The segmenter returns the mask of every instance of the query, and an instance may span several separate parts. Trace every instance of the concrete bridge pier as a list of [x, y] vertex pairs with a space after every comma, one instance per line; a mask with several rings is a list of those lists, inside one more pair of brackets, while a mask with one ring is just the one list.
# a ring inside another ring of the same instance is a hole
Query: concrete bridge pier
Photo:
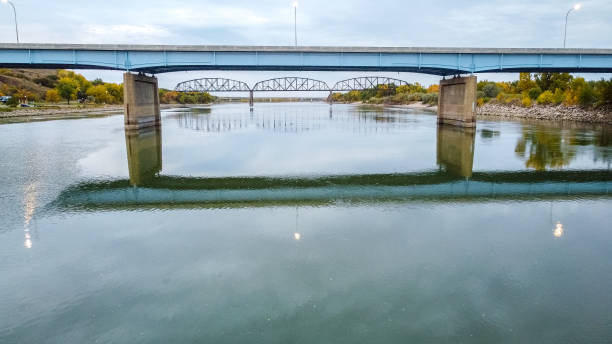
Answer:
[[331, 106], [333, 103], [333, 91], [330, 91], [328, 99], [328, 102]]
[[254, 97], [253, 92], [254, 94], [253, 90], [250, 90], [249, 93], [249, 107], [252, 109], [254, 106]]
[[476, 76], [468, 76], [466, 77], [455, 77], [451, 79], [444, 79], [440, 81], [438, 112], [438, 124], [447, 124], [464, 127], [475, 127], [476, 123], [475, 116], [477, 81]]
[[159, 99], [158, 84], [157, 78], [151, 76], [147, 76], [143, 74], [135, 74], [127, 72], [123, 74], [124, 84], [124, 101], [125, 113], [124, 121], [126, 130], [136, 130], [149, 127], [160, 126], [161, 122]]

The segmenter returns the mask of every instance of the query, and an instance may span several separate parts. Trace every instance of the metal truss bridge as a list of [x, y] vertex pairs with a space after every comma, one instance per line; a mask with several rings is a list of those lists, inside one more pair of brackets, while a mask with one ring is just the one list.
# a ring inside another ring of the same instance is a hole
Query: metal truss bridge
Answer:
[[324, 81], [300, 77], [283, 77], [256, 82], [251, 89], [246, 83], [230, 79], [218, 78], [203, 78], [185, 81], [176, 85], [175, 91], [184, 92], [252, 92], [259, 91], [259, 92], [282, 91], [325, 91], [329, 92], [373, 89], [380, 85], [388, 85], [392, 84], [396, 86], [409, 85], [407, 81], [387, 77], [374, 76], [358, 77], [344, 80], [337, 82], [332, 88]]

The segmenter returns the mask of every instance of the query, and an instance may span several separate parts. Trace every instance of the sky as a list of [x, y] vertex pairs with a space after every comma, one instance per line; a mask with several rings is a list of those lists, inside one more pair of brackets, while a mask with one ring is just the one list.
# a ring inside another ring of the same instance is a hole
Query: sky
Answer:
[[[319, 0], [298, 0], [297, 17], [298, 45], [452, 47], [534, 47], [551, 48], [562, 47], [565, 14], [577, 1], [521, 0], [456, 1], [442, 0], [418, 1], [363, 0], [341, 1]], [[293, 45], [293, 1], [262, 0], [208, 1], [107, 0], [103, 1], [63, 0], [51, 1], [29, 0], [12, 0], [17, 10], [21, 42], [48, 43], [213, 44], [230, 45]], [[567, 48], [612, 48], [612, 0], [585, 0], [580, 10], [569, 14]], [[373, 73], [335, 72], [254, 72], [203, 71], [158, 74], [160, 87], [171, 88], [178, 82], [199, 77], [227, 77], [244, 81], [252, 85], [255, 81], [282, 76], [298, 76], [315, 78], [329, 83], [356, 76], [373, 75]], [[12, 11], [9, 6], [0, 3], [0, 42], [15, 42], [15, 37]], [[427, 85], [438, 82], [439, 77], [412, 73], [374, 73], [378, 75], [390, 76]], [[100, 77], [107, 81], [122, 82], [122, 73], [118, 71], [78, 71], [90, 79]], [[517, 80], [517, 74], [478, 74], [479, 79], [498, 80]], [[586, 75], [590, 80], [612, 75]]]

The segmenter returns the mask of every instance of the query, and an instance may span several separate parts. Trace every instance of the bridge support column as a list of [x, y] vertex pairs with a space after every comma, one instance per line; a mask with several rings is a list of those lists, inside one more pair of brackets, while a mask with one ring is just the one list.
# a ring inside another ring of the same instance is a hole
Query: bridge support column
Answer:
[[467, 77], [457, 77], [440, 81], [438, 112], [438, 123], [443, 124], [447, 124], [465, 127], [475, 127], [475, 112], [476, 100], [477, 80], [476, 76], [469, 76]]
[[251, 91], [253, 90], [249, 91], [249, 104], [250, 108], [253, 108], [254, 104], [254, 102], [253, 91]]
[[123, 76], [124, 82], [124, 105], [125, 109], [124, 120], [126, 130], [130, 130], [156, 126], [160, 126], [161, 122], [159, 99], [158, 86], [157, 78], [143, 75], [126, 72]]
[[331, 106], [333, 103], [333, 91], [330, 91], [328, 99], [328, 102]]

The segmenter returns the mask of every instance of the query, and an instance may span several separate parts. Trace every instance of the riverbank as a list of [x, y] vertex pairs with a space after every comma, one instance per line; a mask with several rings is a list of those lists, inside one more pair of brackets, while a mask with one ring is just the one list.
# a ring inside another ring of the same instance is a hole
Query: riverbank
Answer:
[[516, 118], [527, 119], [572, 121], [594, 123], [612, 124], [612, 106], [608, 106], [588, 109], [577, 106], [570, 106], [558, 105], [554, 106], [548, 105], [534, 105], [530, 107], [525, 107], [514, 105], [506, 105], [500, 104], [488, 103], [476, 108], [476, 115], [510, 118]]
[[[35, 117], [48, 116], [53, 117], [65, 115], [69, 117], [76, 114], [82, 114], [86, 113], [95, 115], [96, 114], [108, 114], [122, 112], [124, 111], [124, 105], [99, 105], [87, 106], [79, 105], [75, 106], [67, 105], [59, 105], [57, 106], [31, 107], [32, 108], [17, 108], [8, 112], [4, 112], [0, 111], [0, 118], [9, 118], [28, 117], [37, 116]], [[185, 104], [160, 104], [160, 108], [164, 109], [180, 107], [185, 107]]]

